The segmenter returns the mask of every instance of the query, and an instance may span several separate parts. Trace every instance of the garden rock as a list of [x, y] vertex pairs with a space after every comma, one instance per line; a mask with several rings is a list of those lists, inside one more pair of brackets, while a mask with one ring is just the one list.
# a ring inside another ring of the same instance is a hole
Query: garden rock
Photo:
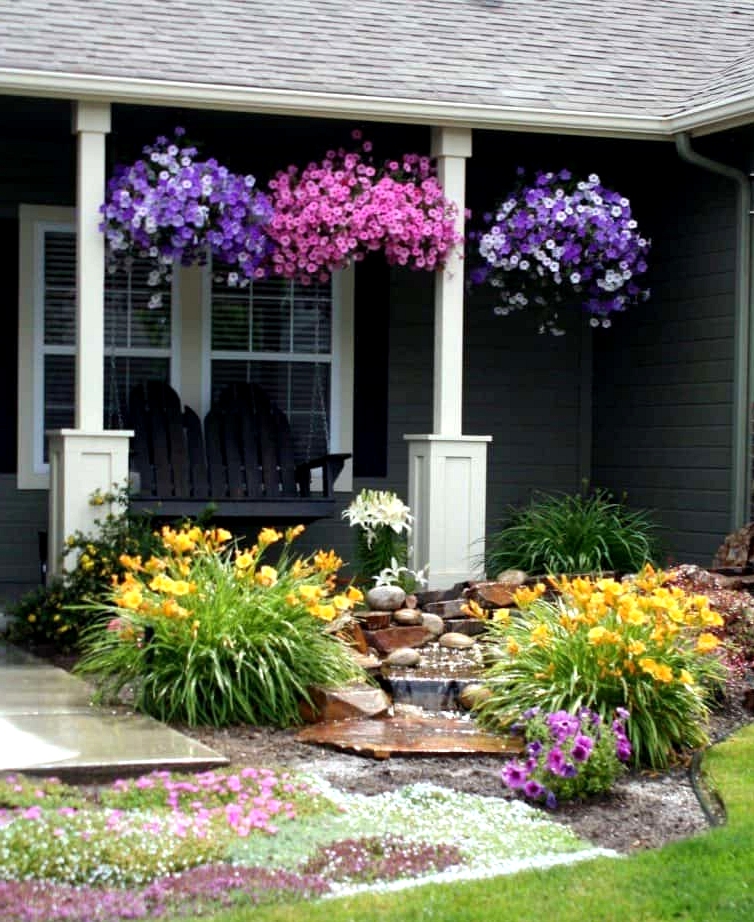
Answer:
[[465, 591], [466, 598], [475, 601], [482, 609], [492, 610], [513, 605], [515, 587], [501, 581], [474, 583], [470, 588]]
[[463, 707], [468, 710], [472, 710], [479, 707], [482, 703], [490, 698], [492, 691], [487, 687], [479, 683], [471, 683], [461, 690], [458, 696], [458, 700]]
[[422, 626], [412, 627], [394, 627], [376, 631], [364, 631], [368, 644], [382, 654], [388, 654], [401, 647], [421, 647], [432, 637], [431, 633]]
[[379, 630], [390, 626], [392, 616], [392, 612], [373, 611], [357, 612], [357, 617], [365, 629], [372, 631]]
[[438, 615], [426, 612], [422, 616], [422, 623], [425, 628], [431, 632], [434, 636], [438, 636], [445, 632], [446, 629], [444, 620]]
[[473, 646], [475, 642], [474, 638], [466, 634], [455, 632], [449, 632], [442, 635], [439, 640], [439, 644], [445, 648], [454, 649], [464, 649]]
[[408, 647], [400, 647], [389, 654], [385, 659], [385, 664], [389, 666], [412, 667], [416, 666], [420, 661], [421, 657], [419, 653], [416, 649]]
[[465, 634], [469, 636], [474, 636], [479, 635], [485, 632], [487, 628], [486, 626], [487, 622], [477, 618], [463, 618], [457, 619], [449, 619], [444, 622], [446, 632]]
[[500, 572], [496, 577], [496, 582], [501, 583], [514, 590], [525, 584], [527, 578], [527, 572], [517, 569], [509, 569]]
[[393, 612], [393, 620], [396, 624], [404, 626], [410, 626], [421, 625], [423, 621], [422, 613], [416, 609], [404, 608]]
[[330, 689], [318, 686], [310, 689], [311, 705], [303, 701], [300, 709], [303, 719], [309, 723], [322, 721], [347, 720], [357, 718], [370, 718], [384, 716], [389, 712], [390, 700], [383, 690], [369, 685], [359, 683], [340, 688]]
[[443, 618], [449, 618], [458, 617], [462, 614], [461, 609], [466, 604], [466, 600], [462, 598], [456, 598], [449, 600], [445, 600], [426, 603], [423, 607], [423, 611], [438, 615]]
[[404, 590], [398, 586], [375, 586], [367, 592], [366, 599], [367, 604], [370, 609], [376, 611], [394, 611], [403, 607], [406, 599], [406, 594]]
[[726, 537], [724, 542], [717, 550], [713, 563], [713, 569], [743, 568], [749, 566], [754, 556], [754, 523], [750, 523]]

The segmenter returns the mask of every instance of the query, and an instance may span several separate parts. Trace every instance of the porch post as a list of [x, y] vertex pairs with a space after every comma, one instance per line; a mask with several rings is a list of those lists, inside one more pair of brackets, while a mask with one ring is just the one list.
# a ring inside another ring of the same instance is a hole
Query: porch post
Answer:
[[91, 532], [95, 520], [111, 511], [108, 506], [92, 507], [88, 501], [95, 488], [106, 492], [124, 484], [128, 476], [128, 442], [131, 431], [104, 431], [104, 289], [105, 249], [104, 238], [99, 229], [100, 218], [99, 209], [105, 193], [105, 141], [110, 129], [110, 106], [106, 103], [76, 102], [73, 111], [73, 131], [77, 136], [77, 186], [76, 343], [75, 428], [50, 432], [50, 480], [48, 548], [48, 575], [58, 575], [63, 567], [62, 553], [66, 537], [77, 530]]
[[[433, 434], [405, 434], [409, 455], [408, 502], [416, 518], [413, 539], [412, 566], [416, 568], [429, 564], [430, 588], [446, 588], [480, 573], [482, 568], [479, 562], [483, 557], [486, 514], [487, 445], [492, 436], [462, 436], [463, 370], [463, 311], [464, 283], [462, 251], [459, 246], [449, 259], [444, 269], [435, 275], [435, 312], [433, 388]], [[471, 130], [460, 128], [432, 128], [432, 155], [437, 158], [439, 178], [446, 196], [457, 205], [457, 231], [462, 235], [464, 222], [466, 159], [471, 156]]]

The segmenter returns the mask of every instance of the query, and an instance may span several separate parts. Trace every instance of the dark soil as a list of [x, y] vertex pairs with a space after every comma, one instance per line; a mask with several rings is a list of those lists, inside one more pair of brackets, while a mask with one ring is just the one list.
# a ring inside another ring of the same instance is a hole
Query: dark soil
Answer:
[[[201, 728], [178, 728], [228, 757], [234, 766], [278, 767], [317, 773], [342, 790], [370, 794], [392, 790], [410, 783], [429, 782], [460, 791], [490, 796], [506, 796], [499, 775], [502, 763], [498, 756], [410, 757], [395, 756], [382, 761], [297, 742], [294, 737], [297, 731], [241, 726], [223, 729]], [[664, 773], [631, 773], [626, 775], [607, 796], [583, 802], [562, 805], [550, 813], [551, 818], [570, 826], [581, 836], [595, 844], [621, 852], [658, 847], [670, 841], [691, 836], [707, 828], [710, 823], [695, 793], [689, 756]], [[744, 693], [748, 685], [739, 678], [729, 682], [726, 698], [712, 716], [710, 737], [717, 742], [754, 718], [743, 706]]]

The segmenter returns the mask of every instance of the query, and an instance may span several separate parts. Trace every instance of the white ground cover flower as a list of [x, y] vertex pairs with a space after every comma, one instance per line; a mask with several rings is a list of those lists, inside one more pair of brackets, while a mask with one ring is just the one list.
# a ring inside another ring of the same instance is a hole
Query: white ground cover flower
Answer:
[[[343, 793], [314, 778], [311, 782], [339, 805], [342, 812], [295, 823], [272, 839], [246, 840], [233, 850], [233, 858], [242, 863], [294, 869], [320, 845], [361, 836], [398, 836], [409, 841], [453, 844], [465, 854], [463, 866], [424, 876], [419, 882], [468, 879], [512, 873], [521, 870], [616, 853], [591, 847], [568, 828], [549, 820], [538, 810], [518, 801], [468, 794], [424, 783], [373, 796]], [[335, 896], [375, 887], [379, 889], [398, 889], [418, 882], [413, 879], [376, 885], [340, 883], [333, 885]]]

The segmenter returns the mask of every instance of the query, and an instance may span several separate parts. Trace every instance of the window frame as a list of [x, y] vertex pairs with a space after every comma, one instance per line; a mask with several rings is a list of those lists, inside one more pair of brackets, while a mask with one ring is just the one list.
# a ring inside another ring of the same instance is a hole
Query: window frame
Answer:
[[[71, 207], [26, 205], [19, 205], [19, 334], [17, 483], [19, 489], [49, 489], [49, 462], [44, 462], [44, 363], [46, 354], [77, 355], [77, 345], [45, 347], [44, 339], [45, 280], [44, 271], [45, 236], [51, 232], [76, 234], [75, 209]], [[155, 357], [169, 358], [171, 385], [180, 378], [180, 305], [174, 272], [174, 282], [171, 294], [171, 341], [169, 347], [153, 351]], [[139, 348], [118, 346], [115, 351], [116, 357], [131, 356], [137, 357], [143, 354]], [[106, 341], [103, 346], [105, 362], [109, 360], [109, 348]]]
[[[331, 370], [329, 419], [330, 453], [353, 453], [353, 390], [354, 266], [332, 274], [331, 348], [329, 362]], [[232, 352], [211, 349], [212, 293], [212, 272], [209, 264], [203, 271], [202, 298], [202, 340], [206, 345], [202, 357], [202, 417], [209, 409], [211, 401], [212, 359], [225, 360], [254, 361], [249, 351]], [[352, 461], [349, 457], [334, 485], [335, 492], [351, 492], [353, 486]], [[302, 361], [313, 362], [317, 359], [308, 353], [300, 353]], [[289, 360], [295, 353], [279, 353], [281, 361]], [[313, 489], [318, 487], [319, 472], [313, 472]]]

